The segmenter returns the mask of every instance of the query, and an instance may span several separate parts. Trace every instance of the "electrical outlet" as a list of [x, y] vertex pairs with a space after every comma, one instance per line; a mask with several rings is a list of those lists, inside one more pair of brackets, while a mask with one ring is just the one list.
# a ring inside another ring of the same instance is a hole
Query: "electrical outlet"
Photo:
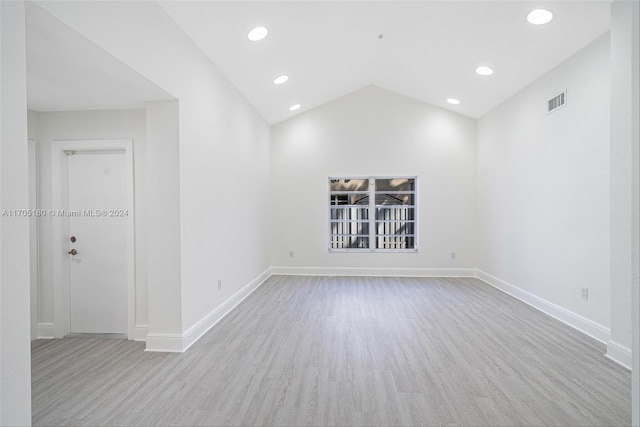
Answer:
[[586, 287], [581, 287], [581, 295], [582, 299], [588, 300], [589, 298], [589, 289]]
[[292, 250], [290, 251], [289, 252], [289, 257], [292, 258], [294, 257], [294, 251]]
[[218, 289], [219, 291], [222, 287], [222, 279], [218, 279]]

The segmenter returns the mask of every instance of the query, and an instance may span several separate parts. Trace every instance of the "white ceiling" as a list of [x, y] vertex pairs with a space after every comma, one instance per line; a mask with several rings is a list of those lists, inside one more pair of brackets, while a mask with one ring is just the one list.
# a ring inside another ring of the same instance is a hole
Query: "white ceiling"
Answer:
[[[269, 122], [275, 123], [371, 84], [475, 118], [480, 117], [607, 31], [610, 20], [610, 1], [477, 1], [280, 1], [160, 1], [161, 6], [209, 57]], [[544, 6], [554, 12], [555, 20], [544, 26], [532, 26], [525, 19], [528, 11]], [[245, 35], [257, 24], [269, 28], [267, 39], [251, 43]], [[475, 67], [484, 64], [494, 67], [496, 73], [489, 78], [475, 75]], [[282, 72], [291, 76], [287, 83], [276, 87], [271, 81]], [[456, 107], [445, 102], [448, 97], [458, 98], [462, 103]], [[287, 109], [297, 102], [303, 107], [294, 113]]]
[[27, 98], [28, 108], [37, 111], [66, 111], [112, 109], [144, 108], [145, 102], [172, 99], [170, 95], [104, 51], [33, 3], [26, 1], [27, 87]]
[[[374, 1], [160, 1], [161, 6], [192, 39], [270, 123], [278, 122], [369, 85], [374, 85], [475, 118], [481, 116], [608, 30], [610, 1]], [[31, 2], [27, 2], [27, 68], [29, 108], [40, 111], [141, 108], [145, 102], [173, 98], [168, 94]], [[525, 21], [526, 13], [540, 6], [554, 11], [555, 19], [545, 26], [533, 26]], [[267, 39], [250, 43], [245, 34], [256, 25], [268, 26], [270, 32]], [[474, 68], [482, 64], [492, 66], [496, 73], [488, 78], [475, 75]], [[276, 87], [271, 81], [282, 72], [291, 76], [287, 83]], [[445, 102], [448, 97], [458, 98], [462, 104], [454, 106]], [[294, 113], [287, 109], [297, 102], [303, 107]]]

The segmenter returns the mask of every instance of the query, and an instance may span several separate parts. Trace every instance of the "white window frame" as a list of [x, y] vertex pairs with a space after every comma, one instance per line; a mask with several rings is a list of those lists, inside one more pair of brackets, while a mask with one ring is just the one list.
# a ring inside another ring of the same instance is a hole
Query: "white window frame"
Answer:
[[[417, 253], [419, 250], [419, 238], [418, 229], [419, 225], [418, 198], [418, 176], [329, 176], [327, 182], [328, 194], [327, 198], [328, 202], [327, 220], [328, 226], [328, 252], [342, 253], [346, 252], [351, 253]], [[377, 235], [376, 222], [376, 193], [375, 184], [376, 180], [383, 180], [386, 179], [411, 179], [414, 181], [413, 198], [414, 220], [414, 248], [376, 248], [376, 240], [380, 237]], [[369, 186], [368, 193], [369, 201], [369, 205], [362, 205], [368, 209], [368, 216], [367, 221], [369, 225], [369, 231], [368, 235], [369, 243], [369, 248], [332, 248], [332, 239], [334, 235], [332, 228], [332, 208], [331, 197], [332, 195], [331, 182], [335, 180], [369, 180]]]

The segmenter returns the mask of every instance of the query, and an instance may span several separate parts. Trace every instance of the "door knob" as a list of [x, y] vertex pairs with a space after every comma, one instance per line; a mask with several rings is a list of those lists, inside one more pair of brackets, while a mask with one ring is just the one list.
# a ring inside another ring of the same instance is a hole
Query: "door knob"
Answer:
[[73, 250], [72, 248], [69, 252], [68, 250], [68, 254], [74, 255], [78, 254], [78, 252], [75, 248]]

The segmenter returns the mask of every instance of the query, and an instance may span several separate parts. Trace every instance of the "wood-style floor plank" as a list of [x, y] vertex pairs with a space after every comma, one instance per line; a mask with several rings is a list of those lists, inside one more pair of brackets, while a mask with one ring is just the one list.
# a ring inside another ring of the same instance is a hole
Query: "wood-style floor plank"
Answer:
[[144, 353], [144, 344], [115, 339], [73, 338], [33, 341], [32, 348], [33, 423], [37, 425], [316, 426], [411, 426], [467, 425], [478, 426], [610, 426], [631, 424], [631, 374], [604, 357], [604, 345], [475, 279], [326, 277], [273, 276], [184, 354]]

